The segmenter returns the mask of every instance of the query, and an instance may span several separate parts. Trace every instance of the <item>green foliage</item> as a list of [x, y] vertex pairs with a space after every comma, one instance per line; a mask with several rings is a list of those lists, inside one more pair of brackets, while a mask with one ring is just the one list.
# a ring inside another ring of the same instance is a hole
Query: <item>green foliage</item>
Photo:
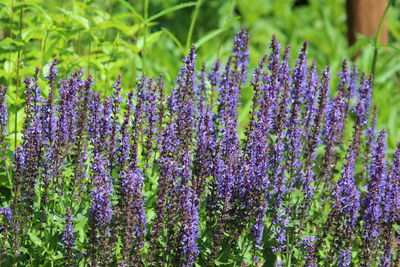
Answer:
[[[9, 112], [9, 141], [12, 151], [20, 140], [24, 114], [23, 109], [24, 98], [23, 83], [24, 75], [31, 75], [38, 66], [41, 70], [41, 79], [48, 72], [47, 62], [55, 57], [59, 58], [59, 69], [62, 76], [81, 67], [91, 74], [104, 95], [109, 95], [112, 82], [120, 72], [123, 76], [123, 87], [126, 91], [132, 88], [139, 73], [144, 72], [153, 76], [163, 73], [168, 84], [174, 80], [182, 59], [192, 42], [197, 44], [199, 59], [209, 66], [219, 57], [225, 60], [231, 49], [231, 38], [242, 25], [246, 26], [251, 36], [250, 49], [253, 67], [266, 51], [272, 34], [276, 34], [283, 45], [293, 44], [293, 51], [299, 51], [304, 40], [309, 40], [309, 58], [315, 58], [319, 69], [330, 64], [333, 73], [337, 73], [345, 57], [352, 60], [364, 71], [370, 72], [373, 58], [374, 41], [361, 36], [354, 46], [349, 47], [346, 38], [346, 20], [344, 0], [310, 0], [307, 6], [294, 6], [294, 0], [225, 0], [221, 1], [203, 0], [191, 1], [169, 0], [134, 1], [122, 0], [103, 1], [75, 0], [71, 1], [59, 0], [50, 1], [38, 0], [9, 0], [0, 2], [0, 83], [8, 86]], [[398, 104], [400, 100], [400, 59], [399, 55], [400, 45], [400, 2], [388, 10], [387, 15], [390, 43], [380, 47], [376, 63], [374, 104], [380, 106], [378, 128], [387, 128], [389, 135], [389, 147], [393, 148], [400, 137], [400, 110]], [[58, 215], [43, 220], [52, 222], [52, 228], [41, 232], [29, 232], [28, 237], [35, 249], [27, 253], [33, 256], [29, 264], [35, 264], [35, 260], [43, 259], [47, 262], [56, 262], [61, 259], [59, 240], [63, 225], [64, 202], [57, 199], [49, 199]], [[247, 124], [252, 95], [249, 88], [245, 88], [239, 118], [242, 129]], [[87, 217], [84, 210], [75, 220], [78, 244], [82, 244], [86, 237]], [[0, 195], [8, 199], [11, 195], [11, 178], [5, 171], [0, 174]], [[228, 265], [251, 257], [244, 241], [239, 240], [240, 248], [243, 253], [243, 259], [218, 259], [220, 265]], [[326, 207], [316, 207], [321, 213], [314, 216], [327, 216]], [[157, 178], [149, 174], [151, 186], [155, 186]], [[149, 209], [147, 216], [151, 218], [155, 212]], [[144, 196], [153, 201], [150, 194]], [[67, 177], [72, 173], [63, 173]]]
[[[344, 1], [328, 0], [310, 0], [307, 6], [294, 6], [295, 1], [231, 0], [218, 1], [204, 0], [193, 1], [161, 0], [128, 1], [124, 0], [102, 1], [77, 1], [9, 0], [0, 2], [0, 22], [3, 26], [0, 35], [0, 82], [10, 87], [8, 95], [11, 106], [9, 131], [11, 140], [20, 141], [23, 114], [22, 110], [23, 98], [22, 83], [24, 75], [33, 73], [36, 66], [42, 69], [41, 75], [47, 71], [46, 63], [54, 57], [58, 57], [61, 63], [59, 67], [62, 74], [69, 73], [78, 68], [83, 68], [92, 74], [97, 82], [97, 88], [102, 88], [104, 94], [109, 94], [109, 87], [119, 72], [124, 76], [124, 88], [132, 87], [138, 74], [142, 72], [155, 76], [162, 72], [166, 77], [167, 82], [173, 81], [181, 59], [192, 42], [197, 44], [200, 61], [204, 61], [209, 65], [219, 57], [225, 58], [231, 48], [230, 40], [242, 25], [247, 26], [251, 36], [252, 67], [256, 64], [255, 60], [261, 57], [272, 34], [276, 34], [283, 44], [294, 44], [293, 50], [298, 51], [304, 39], [310, 41], [309, 57], [317, 60], [319, 69], [326, 65], [330, 65], [333, 73], [338, 71], [343, 58], [353, 59], [363, 71], [370, 71], [373, 57], [374, 41], [363, 37], [352, 47], [348, 47], [346, 37], [346, 18]], [[397, 55], [400, 48], [400, 36], [399, 3], [389, 9], [387, 16], [390, 39], [389, 45], [380, 48], [376, 65], [375, 104], [386, 108], [379, 109], [380, 126], [388, 128], [390, 136], [389, 144], [392, 148], [400, 134], [397, 104], [400, 100], [399, 83], [400, 59]], [[243, 98], [241, 122], [246, 125], [251, 95], [250, 90]]]

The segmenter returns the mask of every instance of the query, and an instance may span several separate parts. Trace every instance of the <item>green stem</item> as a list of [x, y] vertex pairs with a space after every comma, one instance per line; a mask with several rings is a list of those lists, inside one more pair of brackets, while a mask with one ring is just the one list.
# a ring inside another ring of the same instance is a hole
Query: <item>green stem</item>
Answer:
[[291, 259], [292, 253], [290, 243], [290, 232], [287, 236], [287, 266], [290, 267], [291, 265]]
[[88, 54], [88, 61], [87, 68], [87, 72], [90, 73], [90, 67], [91, 51], [91, 38], [89, 39]]
[[105, 100], [108, 94], [108, 90], [109, 72], [110, 64], [113, 60], [113, 58], [117, 52], [116, 49], [119, 49], [114, 45], [111, 53], [110, 58], [107, 63], [106, 66], [106, 78], [104, 90], [104, 98]]
[[[14, 150], [17, 146], [17, 137], [18, 129], [17, 125], [18, 121], [18, 105], [17, 107], [19, 100], [19, 89], [20, 83], [19, 79], [20, 79], [19, 75], [20, 63], [21, 53], [21, 49], [19, 46], [18, 49], [17, 63], [16, 80], [16, 109], [14, 121]], [[23, 9], [22, 7], [20, 11], [19, 26], [19, 36], [21, 40], [22, 38], [22, 29], [23, 13]]]
[[149, 2], [148, 0], [144, 0], [144, 25], [143, 42], [142, 56], [143, 72], [146, 72], [146, 43], [147, 39], [148, 15], [148, 10]]
[[42, 57], [41, 62], [42, 60], [41, 64], [42, 62], [42, 71], [45, 63], [44, 62], [44, 61], [46, 45], [49, 32], [48, 31], [47, 29], [46, 32], [42, 47]]
[[372, 62], [371, 71], [372, 74], [375, 75], [376, 64], [378, 56], [378, 50], [380, 46], [380, 40], [384, 22], [385, 18], [390, 7], [390, 6], [394, 4], [395, 0], [390, 0], [387, 5], [381, 18], [379, 24], [377, 34], [374, 41], [374, 49]]
[[[12, 30], [11, 30], [13, 25], [12, 18], [14, 13], [13, 11], [14, 5], [14, 1], [12, 1], [11, 4], [11, 11], [8, 20], [9, 26], [9, 30], [10, 32], [8, 37], [12, 38]], [[10, 42], [9, 46], [8, 57], [8, 61], [10, 64], [11, 60], [11, 51], [12, 45]], [[7, 85], [10, 89], [10, 85], [11, 75], [9, 75], [7, 83]], [[9, 133], [10, 132], [10, 128], [9, 127], [8, 131], [9, 129]]]
[[189, 29], [186, 42], [186, 50], [188, 51], [190, 48], [192, 40], [192, 36], [195, 24], [197, 19], [201, 4], [202, 4], [202, 0], [198, 0], [194, 11], [192, 17], [192, 18]]

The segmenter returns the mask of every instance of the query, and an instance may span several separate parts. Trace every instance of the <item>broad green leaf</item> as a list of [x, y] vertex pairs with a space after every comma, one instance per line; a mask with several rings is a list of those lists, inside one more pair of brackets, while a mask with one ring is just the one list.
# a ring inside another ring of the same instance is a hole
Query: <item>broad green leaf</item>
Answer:
[[89, 22], [86, 18], [79, 15], [73, 12], [71, 12], [62, 8], [57, 8], [61, 11], [72, 18], [74, 20], [84, 27], [87, 31], [90, 27]]
[[38, 236], [31, 232], [28, 232], [28, 236], [29, 235], [31, 241], [39, 247], [42, 247], [42, 241]]
[[37, 28], [39, 27], [27, 27], [29, 28], [24, 28], [22, 31], [21, 36], [23, 41], [25, 42], [29, 42], [29, 41], [32, 37], [35, 33], [36, 34], [39, 29]]

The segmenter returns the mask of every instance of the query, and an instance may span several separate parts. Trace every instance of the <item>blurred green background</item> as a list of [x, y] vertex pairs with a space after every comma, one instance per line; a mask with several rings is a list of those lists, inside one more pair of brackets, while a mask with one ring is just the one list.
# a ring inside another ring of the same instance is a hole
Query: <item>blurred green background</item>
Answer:
[[[205, 61], [208, 67], [218, 58], [226, 59], [232, 47], [231, 40], [235, 34], [242, 26], [246, 26], [250, 34], [251, 70], [264, 53], [269, 52], [268, 47], [272, 34], [276, 34], [282, 45], [291, 44], [293, 63], [304, 40], [310, 41], [308, 59], [316, 59], [320, 71], [326, 64], [331, 66], [334, 85], [337, 81], [335, 76], [345, 58], [357, 63], [361, 71], [370, 72], [373, 52], [373, 40], [360, 36], [356, 44], [349, 48], [346, 37], [346, 17], [344, 0], [309, 0], [307, 5], [300, 5], [293, 0], [223, 0], [219, 1], [207, 0], [192, 1], [164, 0], [127, 1], [122, 0], [102, 1], [44, 1], [38, 0], [16, 1], [8, 1], [0, 0], [0, 83], [9, 86], [10, 123], [9, 127], [10, 139], [21, 138], [19, 132], [23, 119], [23, 75], [32, 75], [37, 66], [43, 71], [39, 74], [43, 78], [47, 71], [47, 63], [56, 56], [60, 61], [60, 74], [64, 75], [81, 68], [94, 75], [97, 90], [105, 94], [109, 94], [111, 84], [120, 72], [123, 76], [123, 82], [126, 91], [132, 88], [139, 73], [144, 72], [149, 75], [157, 76], [163, 72], [168, 85], [172, 83], [181, 65], [181, 60], [191, 43], [197, 43], [199, 62]], [[378, 104], [379, 110], [378, 128], [387, 128], [390, 135], [389, 145], [392, 149], [400, 135], [399, 101], [400, 97], [400, 6], [398, 2], [388, 10], [387, 18], [389, 33], [389, 44], [379, 48], [379, 54], [376, 69], [374, 104]], [[245, 125], [251, 91], [245, 88], [242, 101], [240, 120]], [[45, 80], [41, 80], [41, 84], [46, 92]], [[13, 122], [17, 113], [17, 125]]]

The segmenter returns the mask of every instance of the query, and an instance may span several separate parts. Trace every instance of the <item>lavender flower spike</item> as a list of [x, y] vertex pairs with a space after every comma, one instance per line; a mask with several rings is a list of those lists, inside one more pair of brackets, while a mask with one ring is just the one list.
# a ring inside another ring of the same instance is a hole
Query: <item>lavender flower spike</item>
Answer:
[[238, 77], [237, 78], [240, 86], [246, 82], [247, 78], [247, 72], [249, 57], [249, 52], [248, 48], [249, 42], [249, 37], [246, 31], [246, 27], [243, 27], [237, 34], [234, 39], [234, 46], [233, 51], [235, 55], [234, 60], [234, 71]]
[[7, 88], [0, 84], [0, 160], [1, 160], [5, 159], [7, 146], [4, 140], [7, 134], [7, 130], [6, 129], [8, 122], [7, 102], [6, 99]]
[[370, 264], [374, 254], [375, 255], [381, 230], [381, 221], [383, 217], [382, 201], [384, 200], [384, 194], [387, 181], [386, 175], [386, 145], [385, 141], [386, 137], [386, 131], [382, 130], [379, 134], [377, 143], [369, 169], [370, 174], [367, 186], [367, 193], [362, 202], [362, 210], [361, 215], [364, 222], [362, 232], [362, 237], [363, 241], [362, 248], [361, 260], [363, 264]]
[[111, 195], [112, 191], [110, 178], [108, 172], [105, 168], [105, 161], [100, 153], [95, 153], [92, 165], [93, 179], [92, 177], [93, 187], [91, 194], [91, 202], [90, 215], [91, 219], [90, 224], [90, 234], [89, 232], [90, 239], [89, 243], [90, 247], [89, 254], [92, 260], [93, 265], [101, 264], [108, 265], [111, 259], [110, 236], [110, 223], [112, 218]]
[[65, 262], [67, 266], [73, 266], [73, 252], [75, 244], [74, 229], [72, 216], [71, 207], [68, 206], [66, 209], [66, 214], [64, 219], [65, 221], [64, 232], [62, 237], [62, 241], [64, 246]]
[[141, 249], [143, 248], [145, 239], [146, 220], [144, 208], [144, 203], [142, 195], [143, 177], [138, 167], [137, 169], [124, 171], [122, 185], [122, 201], [123, 231], [121, 252], [123, 256], [122, 262], [126, 264], [131, 264], [138, 266], [142, 264], [141, 257]]

